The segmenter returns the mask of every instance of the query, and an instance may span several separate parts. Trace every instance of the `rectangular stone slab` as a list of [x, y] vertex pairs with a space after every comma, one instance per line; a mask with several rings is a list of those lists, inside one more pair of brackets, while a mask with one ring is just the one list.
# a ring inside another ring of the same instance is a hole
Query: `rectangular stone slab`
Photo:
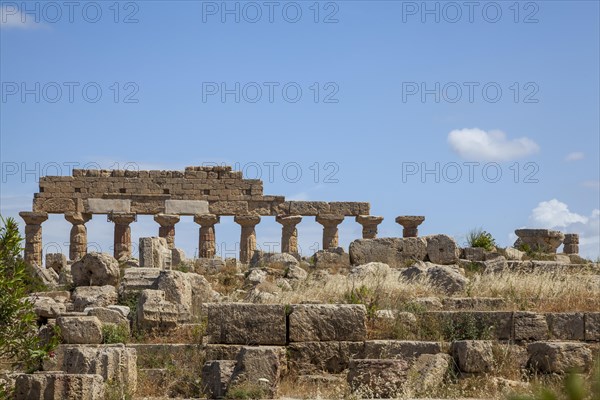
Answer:
[[366, 324], [366, 309], [364, 305], [341, 304], [298, 304], [291, 306], [291, 312], [289, 316], [289, 338], [290, 342], [324, 341], [360, 341], [365, 340], [367, 335]]
[[187, 215], [208, 214], [209, 212], [208, 202], [204, 200], [165, 200], [165, 213], [170, 214]]
[[251, 304], [247, 303], [207, 303], [202, 307], [207, 316], [207, 333], [210, 343], [254, 345], [286, 345], [286, 314], [284, 305]]
[[91, 198], [87, 200], [87, 205], [85, 211], [88, 213], [103, 214], [107, 214], [113, 212], [120, 212], [129, 213], [131, 209], [131, 200], [111, 199], [105, 199]]

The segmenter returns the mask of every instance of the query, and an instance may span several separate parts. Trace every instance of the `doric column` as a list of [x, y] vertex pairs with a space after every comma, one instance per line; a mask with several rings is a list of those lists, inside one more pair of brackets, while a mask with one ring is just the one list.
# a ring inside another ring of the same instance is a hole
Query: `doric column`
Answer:
[[373, 239], [377, 237], [378, 228], [377, 227], [383, 220], [384, 218], [380, 216], [360, 215], [355, 217], [355, 221], [362, 225], [363, 229], [362, 230], [362, 239]]
[[276, 215], [276, 221], [282, 225], [282, 235], [281, 244], [282, 252], [285, 253], [298, 254], [297, 236], [298, 236], [297, 232], [296, 225], [302, 221], [302, 217], [298, 215]]
[[70, 233], [69, 260], [75, 261], [83, 257], [87, 252], [87, 229], [85, 225], [92, 217], [92, 214], [86, 213], [69, 212], [65, 214], [65, 219], [69, 222], [73, 224]]
[[241, 226], [240, 251], [240, 262], [247, 264], [249, 263], [256, 248], [256, 238], [255, 227], [261, 220], [258, 215], [243, 215], [239, 216], [235, 216], [233, 220]]
[[25, 222], [25, 238], [24, 261], [32, 265], [42, 266], [42, 228], [41, 224], [48, 219], [48, 214], [45, 212], [20, 212], [19, 214]]
[[316, 221], [323, 226], [323, 249], [325, 250], [339, 247], [338, 246], [338, 225], [343, 222], [345, 216], [326, 214], [316, 216]]
[[199, 236], [199, 258], [213, 258], [216, 253], [216, 239], [214, 225], [220, 222], [220, 217], [213, 214], [194, 215], [194, 221], [200, 225]]
[[136, 220], [136, 213], [112, 213], [107, 216], [109, 220], [115, 223], [114, 232], [114, 257], [118, 260], [126, 260], [131, 258], [132, 248], [130, 223]]
[[180, 216], [175, 214], [156, 214], [153, 219], [160, 225], [159, 230], [159, 237], [162, 237], [166, 239], [169, 249], [173, 249], [175, 240], [175, 224], [180, 221]]
[[579, 252], [579, 235], [577, 234], [565, 234], [563, 244], [564, 244], [563, 249], [563, 253], [568, 254], [578, 254]]
[[403, 226], [403, 237], [418, 237], [418, 226], [425, 220], [425, 216], [399, 216], [395, 219], [396, 223], [397, 223]]

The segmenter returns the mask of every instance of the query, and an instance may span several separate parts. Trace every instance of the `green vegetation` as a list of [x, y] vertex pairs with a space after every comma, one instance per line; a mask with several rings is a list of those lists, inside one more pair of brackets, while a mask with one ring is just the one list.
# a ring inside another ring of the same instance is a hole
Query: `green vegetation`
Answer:
[[484, 231], [480, 228], [475, 228], [468, 232], [467, 237], [467, 243], [470, 247], [474, 247], [483, 248], [488, 251], [493, 251], [496, 246], [495, 240], [490, 233]]
[[22, 250], [21, 244], [23, 240], [19, 233], [17, 224], [13, 218], [4, 219], [0, 217], [0, 327], [0, 359], [12, 360], [16, 368], [31, 372], [41, 369], [42, 361], [48, 358], [58, 343], [58, 338], [56, 334], [51, 334], [47, 339], [42, 341], [38, 335], [37, 316], [34, 311], [32, 301], [23, 299], [32, 291], [41, 289], [44, 287], [28, 273], [29, 268], [23, 260], [20, 254]]
[[227, 390], [226, 398], [229, 399], [244, 400], [248, 400], [261, 399], [270, 397], [267, 392], [264, 388], [258, 385], [247, 383], [243, 383], [241, 384], [235, 385]]
[[345, 302], [349, 304], [362, 304], [366, 307], [367, 313], [367, 319], [372, 320], [376, 315], [376, 313], [380, 308], [379, 304], [380, 300], [379, 291], [373, 290], [365, 285], [362, 285], [357, 288], [353, 288], [346, 293], [344, 297]]
[[102, 326], [103, 343], [107, 344], [111, 344], [126, 343], [129, 341], [129, 332], [128, 327], [122, 324], [106, 324]]

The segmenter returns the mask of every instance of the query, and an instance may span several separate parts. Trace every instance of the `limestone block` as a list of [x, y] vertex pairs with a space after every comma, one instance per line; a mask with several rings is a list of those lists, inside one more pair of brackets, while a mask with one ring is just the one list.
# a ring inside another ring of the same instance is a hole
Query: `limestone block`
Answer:
[[129, 294], [139, 293], [141, 291], [145, 289], [156, 289], [156, 283], [161, 271], [155, 268], [139, 268], [127, 268], [124, 270], [124, 274], [119, 287], [119, 294], [122, 296]]
[[365, 340], [367, 335], [366, 322], [366, 308], [362, 305], [340, 304], [299, 304], [291, 306], [291, 312], [289, 316], [289, 340], [292, 342], [315, 341], [356, 341]]
[[585, 341], [600, 341], [600, 312], [590, 312], [585, 314]]
[[347, 369], [351, 358], [362, 358], [364, 342], [341, 342], [333, 341], [325, 342], [317, 341], [315, 342], [292, 342], [286, 347], [288, 353], [289, 365], [292, 373], [299, 374], [316, 374], [324, 371], [328, 373], [338, 374]]
[[207, 333], [210, 343], [232, 344], [271, 345], [286, 345], [286, 323], [285, 306], [281, 305], [252, 304], [244, 303], [209, 303], [204, 305], [204, 309], [208, 318]]
[[462, 292], [465, 290], [469, 282], [469, 280], [459, 272], [457, 267], [455, 266], [438, 265], [427, 262], [419, 262], [414, 265], [402, 271], [400, 275], [403, 279], [410, 281], [424, 279], [428, 280], [431, 284], [447, 294], [451, 295]]
[[118, 285], [119, 278], [120, 274], [118, 261], [113, 257], [107, 254], [91, 252], [82, 257], [81, 259], [72, 264], [71, 269], [74, 284], [77, 286], [89, 286]]
[[332, 248], [317, 251], [313, 256], [314, 266], [318, 269], [327, 269], [331, 271], [336, 271], [341, 268], [348, 268], [350, 265], [349, 253], [348, 255], [342, 247]]
[[131, 200], [127, 199], [122, 200], [120, 199], [111, 199], [89, 198], [84, 203], [85, 207], [84, 211], [87, 213], [98, 214], [108, 214], [113, 212], [131, 213]]
[[441, 234], [436, 235], [425, 236], [427, 244], [427, 257], [432, 263], [445, 265], [457, 263], [459, 258], [460, 250], [454, 239], [449, 236]]
[[205, 363], [202, 369], [202, 375], [203, 393], [207, 395], [210, 398], [218, 399], [225, 397], [236, 363], [234, 360], [213, 360]]
[[166, 239], [161, 237], [145, 237], [139, 239], [139, 257], [140, 267], [145, 268], [171, 269], [172, 260], [171, 251], [168, 246]]
[[141, 291], [137, 305], [137, 313], [136, 318], [138, 328], [142, 330], [149, 330], [153, 329], [166, 330], [171, 329], [176, 327], [178, 323], [189, 319], [189, 315], [180, 305], [170, 302], [165, 299], [165, 292], [161, 290], [156, 290], [146, 289]]
[[63, 302], [59, 302], [50, 297], [43, 297], [36, 295], [32, 295], [28, 297], [29, 301], [33, 304], [34, 311], [38, 317], [45, 318], [56, 318], [62, 313], [66, 312], [66, 306]]
[[408, 261], [425, 260], [427, 253], [427, 241], [422, 237], [412, 238], [391, 238], [361, 239], [353, 241], [350, 245], [349, 249], [350, 261], [352, 265], [365, 264], [371, 262], [381, 262], [386, 264], [393, 268], [405, 267]]
[[209, 206], [208, 202], [204, 200], [165, 200], [165, 213], [168, 214], [187, 215], [191, 215], [208, 214]]
[[395, 398], [402, 394], [402, 389], [407, 379], [409, 365], [405, 360], [399, 359], [353, 359], [350, 363], [347, 379], [351, 390], [359, 396], [373, 398]]
[[89, 316], [62, 316], [57, 319], [57, 324], [60, 329], [63, 341], [63, 343], [72, 344], [97, 344], [102, 343], [102, 325], [100, 321], [97, 317]]
[[532, 312], [514, 312], [514, 339], [518, 341], [520, 340], [531, 341], [547, 340], [549, 337], [549, 332], [547, 320], [543, 314], [539, 314]]
[[315, 216], [319, 214], [328, 214], [330, 210], [329, 203], [325, 202], [309, 201], [289, 201], [290, 208], [289, 213], [293, 215], [311, 216]]
[[451, 346], [451, 352], [456, 363], [461, 371], [469, 373], [483, 373], [492, 371], [494, 364], [494, 358], [492, 350], [492, 342], [483, 340], [463, 340], [453, 342]]
[[111, 324], [121, 326], [129, 335], [130, 329], [130, 325], [126, 315], [124, 315], [121, 311], [113, 309], [102, 307], [92, 307], [85, 310], [88, 316], [95, 316], [100, 320], [103, 325]]
[[593, 362], [592, 351], [588, 346], [582, 343], [564, 342], [536, 342], [528, 345], [527, 350], [530, 356], [529, 365], [541, 372], [546, 373], [565, 373], [572, 369], [576, 369], [582, 372], [586, 372], [590, 370]]
[[264, 387], [267, 396], [271, 397], [275, 397], [280, 379], [286, 369], [286, 354], [285, 347], [267, 346], [250, 347], [244, 346], [237, 356], [235, 369], [232, 375], [230, 387], [247, 384]]
[[550, 334], [551, 339], [568, 340], [584, 340], [584, 314], [575, 312], [576, 313], [550, 313], [546, 314], [546, 319]]
[[58, 274], [67, 267], [67, 260], [65, 255], [61, 253], [47, 253], [45, 257], [45, 267], [52, 269]]
[[452, 365], [452, 359], [448, 354], [440, 353], [438, 354], [423, 354], [419, 356], [410, 368], [408, 372], [408, 380], [405, 386], [405, 392], [412, 397], [418, 396], [422, 397], [436, 388], [443, 384], [449, 372]]
[[442, 351], [440, 342], [412, 341], [384, 340], [370, 340], [365, 342], [363, 357], [372, 359], [387, 358], [399, 358], [408, 360], [417, 358], [424, 354], [438, 354]]
[[96, 374], [102, 376], [103, 380], [128, 390], [131, 394], [135, 393], [137, 385], [137, 356], [136, 349], [127, 347], [121, 343], [114, 345], [90, 346], [65, 346], [64, 351], [62, 370], [68, 373], [75, 373]]
[[103, 379], [100, 375], [72, 374], [65, 374], [61, 372], [43, 372], [32, 374], [22, 374], [17, 377], [15, 387], [14, 400], [104, 400], [105, 396], [105, 391]]
[[105, 307], [111, 305], [116, 304], [118, 300], [117, 290], [114, 286], [107, 285], [105, 286], [80, 286], [75, 289], [72, 295], [73, 306], [75, 311], [82, 311], [88, 307]]

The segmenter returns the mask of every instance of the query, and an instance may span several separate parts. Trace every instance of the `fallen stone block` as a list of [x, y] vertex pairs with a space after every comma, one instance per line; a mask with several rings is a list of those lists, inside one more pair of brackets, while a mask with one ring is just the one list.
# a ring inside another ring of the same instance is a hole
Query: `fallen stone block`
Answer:
[[148, 289], [157, 289], [156, 282], [160, 274], [161, 270], [153, 268], [127, 268], [124, 270], [124, 274], [119, 287], [119, 294], [121, 298], [123, 298], [131, 294], [133, 295], [138, 294], [143, 290]]
[[43, 318], [57, 318], [61, 314], [66, 313], [66, 306], [63, 302], [58, 302], [52, 298], [48, 297], [44, 297], [32, 295], [27, 298], [33, 305], [34, 311], [38, 317]]
[[107, 254], [91, 252], [82, 257], [81, 259], [72, 264], [71, 269], [74, 286], [101, 286], [108, 285], [117, 286], [120, 274], [118, 261], [113, 257]]
[[433, 235], [425, 236], [424, 238], [427, 244], [426, 251], [427, 249], [427, 257], [430, 262], [443, 265], [456, 264], [459, 258], [460, 250], [454, 239], [449, 236], [441, 234]]
[[115, 287], [110, 285], [106, 285], [104, 286], [80, 286], [75, 289], [72, 295], [73, 306], [75, 311], [82, 311], [86, 308], [91, 307], [105, 307], [116, 304], [118, 300], [118, 295]]
[[349, 268], [350, 262], [349, 254], [345, 252], [341, 246], [336, 248], [325, 249], [317, 251], [313, 256], [314, 267], [318, 269], [325, 269], [331, 271], [337, 271], [341, 269]]
[[171, 249], [169, 249], [166, 238], [160, 237], [141, 237], [139, 240], [139, 259], [140, 267], [145, 268], [171, 269], [172, 259]]
[[231, 380], [236, 363], [236, 360], [215, 360], [213, 361], [209, 361], [205, 363], [202, 369], [202, 375], [203, 393], [212, 399], [219, 399], [225, 397], [228, 388]]
[[165, 292], [161, 290], [153, 290], [147, 289], [142, 291], [138, 299], [136, 319], [137, 327], [142, 330], [151, 330], [155, 329], [162, 330], [167, 330], [175, 328], [179, 322], [184, 322], [189, 320], [190, 316], [186, 309], [180, 305], [170, 302], [165, 299]]
[[405, 360], [399, 359], [355, 359], [350, 362], [347, 378], [351, 391], [359, 396], [367, 398], [396, 398], [402, 394], [403, 387], [407, 380], [409, 365]]
[[405, 267], [407, 262], [416, 261], [424, 261], [427, 254], [427, 242], [423, 237], [412, 238], [391, 238], [361, 239], [353, 241], [350, 245], [349, 250], [350, 261], [352, 265], [357, 265], [366, 264], [372, 262], [379, 262], [384, 263], [393, 268]]
[[423, 354], [418, 357], [408, 371], [408, 379], [404, 387], [404, 393], [412, 397], [423, 396], [442, 385], [448, 374], [451, 369], [452, 363], [452, 359], [448, 354], [440, 353], [438, 354]]
[[56, 322], [60, 330], [63, 341], [63, 343], [72, 344], [101, 344], [103, 339], [102, 330], [102, 324], [97, 317], [89, 316], [62, 316], [57, 318]]
[[122, 311], [108, 308], [100, 307], [92, 307], [85, 310], [88, 316], [95, 316], [100, 320], [103, 325], [111, 325], [120, 326], [129, 336], [130, 332], [130, 324], [128, 319], [125, 314], [124, 316]]
[[114, 345], [90, 346], [64, 346], [63, 351], [63, 361], [61, 369], [67, 373], [77, 373], [94, 374], [102, 376], [103, 380], [122, 389], [132, 395], [136, 392], [137, 384], [137, 356], [136, 349], [128, 347], [122, 344], [116, 344]]
[[366, 309], [364, 305], [337, 304], [299, 304], [291, 306], [291, 312], [289, 315], [289, 339], [291, 342], [314, 341], [358, 341], [365, 340], [367, 335], [366, 322]]
[[286, 345], [286, 322], [285, 305], [276, 305], [241, 303], [208, 303], [203, 306], [208, 319], [206, 333], [209, 337], [209, 343], [256, 345]]
[[491, 341], [477, 340], [464, 340], [453, 342], [451, 346], [452, 355], [461, 372], [474, 373], [483, 373], [492, 371], [494, 364], [494, 358]]
[[61, 253], [47, 253], [45, 257], [45, 264], [46, 268], [53, 269], [58, 275], [62, 270], [67, 268], [67, 259], [65, 255]]
[[576, 370], [584, 373], [590, 370], [593, 361], [591, 349], [585, 344], [581, 343], [559, 342], [536, 342], [528, 345], [527, 350], [530, 356], [529, 361], [529, 366], [543, 373], [565, 373], [571, 370]]
[[266, 346], [252, 347], [244, 346], [238, 354], [236, 361], [236, 365], [231, 378], [230, 388], [247, 385], [263, 388], [265, 397], [271, 398], [276, 396], [279, 382], [281, 377], [286, 369], [286, 354], [285, 347]]
[[26, 374], [19, 375], [16, 379], [15, 386], [14, 400], [105, 400], [105, 394], [104, 381], [100, 375], [75, 374], [65, 374], [61, 372], [40, 372], [42, 373]]
[[444, 265], [438, 265], [427, 262], [418, 262], [418, 263], [406, 269], [401, 272], [401, 277], [409, 281], [421, 279], [427, 279], [431, 284], [447, 294], [452, 295], [458, 293], [463, 292], [470, 281], [457, 270], [459, 269]]

